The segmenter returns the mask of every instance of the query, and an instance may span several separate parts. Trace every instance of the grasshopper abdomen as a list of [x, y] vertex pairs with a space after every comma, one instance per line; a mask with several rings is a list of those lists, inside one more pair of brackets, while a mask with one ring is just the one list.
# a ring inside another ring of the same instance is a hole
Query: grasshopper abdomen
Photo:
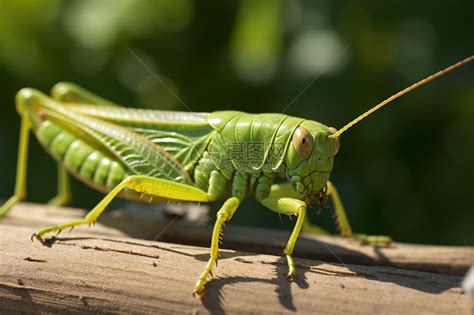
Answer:
[[48, 120], [44, 120], [40, 124], [35, 132], [39, 141], [44, 147], [57, 161], [61, 163], [73, 174], [78, 178], [88, 184], [102, 191], [108, 191], [114, 187], [129, 175], [124, 165], [106, 156], [101, 152], [92, 146], [58, 125]]

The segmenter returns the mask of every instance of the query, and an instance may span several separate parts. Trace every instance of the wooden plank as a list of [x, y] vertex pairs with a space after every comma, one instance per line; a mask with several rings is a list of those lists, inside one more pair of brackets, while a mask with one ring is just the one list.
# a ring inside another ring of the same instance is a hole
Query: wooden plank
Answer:
[[34, 213], [32, 207], [21, 205], [12, 210], [12, 215], [0, 224], [0, 308], [4, 310], [35, 311], [126, 312], [235, 313], [292, 313], [296, 311], [303, 313], [347, 313], [364, 314], [371, 313], [396, 314], [470, 314], [472, 301], [464, 295], [459, 287], [461, 277], [407, 270], [381, 266], [372, 267], [345, 263], [326, 263], [318, 260], [296, 259], [298, 278], [292, 284], [285, 279], [286, 263], [282, 257], [224, 250], [219, 265], [215, 270], [215, 277], [207, 284], [206, 295], [203, 299], [194, 299], [191, 294], [194, 283], [205, 264], [208, 257], [208, 249], [197, 247], [133, 239], [118, 230], [98, 224], [92, 229], [78, 229], [70, 234], [62, 234], [48, 247], [30, 241], [30, 235], [42, 226], [76, 219], [82, 215], [79, 211], [53, 209], [35, 206]]
[[[334, 236], [316, 236], [302, 234], [298, 240], [294, 253], [295, 257], [323, 260], [329, 262], [341, 262], [357, 264], [387, 266], [423, 271], [463, 276], [474, 262], [474, 247], [421, 245], [401, 243], [395, 243], [388, 248], [384, 248], [362, 245], [356, 241]], [[134, 204], [119, 210], [105, 213], [99, 221], [107, 226], [112, 227], [111, 231], [119, 230], [125, 235], [132, 237], [199, 246], [209, 246], [212, 229], [212, 225], [208, 224], [208, 207], [197, 207], [191, 204], [186, 204], [179, 206], [158, 207], [154, 210], [139, 204]], [[291, 231], [273, 230], [249, 227], [235, 226], [230, 223], [225, 226], [223, 248], [274, 255], [281, 255]], [[13, 225], [32, 224], [39, 227], [44, 227], [50, 222], [56, 224], [63, 223], [69, 220], [71, 215], [76, 219], [81, 219], [86, 211], [77, 209], [55, 209], [32, 204], [23, 204], [24, 211], [14, 211], [7, 219], [9, 223]], [[100, 233], [95, 228], [93, 232]]]
[[[463, 276], [474, 262], [474, 247], [436, 246], [396, 243], [388, 248], [365, 246], [356, 241], [333, 236], [315, 236], [301, 234], [294, 252], [295, 257], [321, 260], [331, 262], [344, 262], [357, 264], [389, 266], [415, 270]], [[101, 221], [108, 226], [117, 228], [131, 236], [146, 239], [155, 239], [158, 234], [158, 239], [163, 241], [184, 244], [190, 244], [200, 246], [208, 246], [213, 226], [205, 223], [208, 216], [208, 208], [185, 205], [180, 213], [175, 207], [171, 208], [172, 214], [181, 216], [183, 220], [178, 220], [170, 225], [170, 213], [161, 208], [156, 211], [151, 211], [146, 206], [134, 205], [117, 211], [107, 213]], [[291, 231], [281, 231], [249, 227], [235, 226], [230, 223], [225, 227], [223, 248], [275, 255], [281, 255]]]

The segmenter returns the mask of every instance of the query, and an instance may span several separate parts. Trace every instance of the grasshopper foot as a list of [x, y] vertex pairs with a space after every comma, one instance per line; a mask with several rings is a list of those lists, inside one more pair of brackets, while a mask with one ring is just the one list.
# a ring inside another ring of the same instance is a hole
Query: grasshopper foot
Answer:
[[286, 275], [287, 280], [291, 282], [295, 280], [296, 275], [296, 271], [295, 266], [293, 259], [291, 255], [286, 255], [288, 266], [289, 270], [287, 276]]
[[204, 292], [203, 288], [202, 290], [197, 290], [196, 288], [193, 292], [193, 297], [196, 298], [203, 298], [204, 296]]
[[36, 233], [33, 233], [31, 236], [31, 240], [33, 243], [35, 239], [39, 241], [40, 243], [44, 245], [44, 241], [42, 237]]
[[388, 236], [369, 235], [363, 234], [353, 234], [352, 238], [361, 242], [361, 244], [377, 246], [385, 247], [389, 247], [392, 243], [392, 239]]
[[70, 198], [69, 197], [61, 196], [57, 196], [47, 202], [47, 205], [53, 207], [61, 207], [66, 205], [70, 202]]
[[36, 233], [35, 233], [31, 235], [31, 240], [33, 243], [35, 239], [39, 241], [43, 246], [51, 247], [55, 242], [57, 240], [55, 235], [50, 238], [44, 238]]
[[289, 282], [293, 282], [295, 280], [296, 276], [296, 274], [288, 273], [286, 277]]
[[84, 220], [79, 220], [81, 221], [76, 221], [64, 224], [50, 226], [42, 229], [33, 235], [32, 238], [35, 237], [39, 240], [44, 238], [42, 237], [48, 233], [50, 233], [57, 232], [56, 236], [57, 235], [63, 230], [70, 227], [71, 231], [74, 227], [81, 225], [90, 223], [94, 223], [92, 222], [88, 222]]
[[212, 256], [209, 260], [207, 265], [205, 269], [201, 274], [197, 281], [193, 292], [193, 296], [197, 298], [202, 298], [204, 295], [204, 289], [205, 283], [209, 275], [213, 276], [212, 271], [213, 266], [216, 262], [218, 258], [212, 258]]

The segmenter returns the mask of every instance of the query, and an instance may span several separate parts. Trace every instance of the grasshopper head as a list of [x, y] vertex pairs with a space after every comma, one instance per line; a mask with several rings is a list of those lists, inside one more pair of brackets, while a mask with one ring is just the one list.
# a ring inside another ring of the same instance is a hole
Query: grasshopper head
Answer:
[[334, 157], [339, 148], [339, 139], [328, 137], [336, 132], [336, 129], [328, 127], [316, 122], [307, 120], [298, 126], [293, 133], [292, 140], [289, 145], [286, 158], [286, 175], [292, 187], [303, 199], [309, 206], [318, 203], [324, 203], [326, 195], [326, 185], [333, 167]]
[[299, 125], [293, 134], [293, 138], [288, 149], [286, 159], [286, 175], [293, 188], [303, 199], [309, 206], [319, 202], [323, 204], [326, 198], [326, 185], [333, 166], [334, 157], [339, 148], [339, 139], [342, 134], [355, 125], [399, 97], [421, 86], [442, 76], [451, 71], [474, 61], [474, 55], [473, 55], [427, 77], [398, 92], [357, 117], [353, 120], [344, 126], [338, 131], [313, 121], [305, 121]]

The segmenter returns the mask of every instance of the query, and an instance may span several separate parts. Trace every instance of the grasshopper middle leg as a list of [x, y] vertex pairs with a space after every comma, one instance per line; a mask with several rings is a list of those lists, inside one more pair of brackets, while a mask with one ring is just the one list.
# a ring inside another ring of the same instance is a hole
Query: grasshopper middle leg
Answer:
[[217, 214], [217, 219], [214, 226], [212, 237], [210, 252], [210, 258], [207, 264], [205, 269], [197, 280], [193, 294], [195, 296], [202, 296], [203, 291], [205, 283], [209, 274], [213, 275], [212, 274], [212, 270], [215, 263], [217, 266], [217, 262], [219, 253], [219, 242], [221, 235], [223, 226], [225, 222], [231, 219], [239, 204], [239, 199], [235, 197], [231, 197], [225, 202]]
[[379, 235], [353, 234], [345, 211], [342, 202], [336, 189], [334, 185], [330, 182], [328, 182], [328, 194], [331, 198], [333, 203], [336, 220], [339, 229], [342, 236], [352, 238], [360, 241], [365, 244], [387, 246], [392, 242], [391, 238], [388, 236]]
[[[378, 245], [386, 246], [390, 244], [392, 240], [389, 236], [370, 235], [353, 233], [344, 208], [343, 204], [339, 195], [334, 185], [328, 180], [327, 187], [327, 192], [332, 201], [333, 205], [336, 224], [341, 236], [358, 240], [365, 244]], [[313, 225], [307, 220], [303, 227], [303, 231], [313, 234], [326, 234], [324, 233], [320, 233], [321, 229]]]
[[70, 202], [71, 198], [71, 191], [70, 180], [69, 175], [66, 169], [62, 164], [58, 163], [58, 167], [57, 174], [58, 172], [57, 187], [57, 195], [48, 202], [48, 205], [58, 207], [66, 205]]

